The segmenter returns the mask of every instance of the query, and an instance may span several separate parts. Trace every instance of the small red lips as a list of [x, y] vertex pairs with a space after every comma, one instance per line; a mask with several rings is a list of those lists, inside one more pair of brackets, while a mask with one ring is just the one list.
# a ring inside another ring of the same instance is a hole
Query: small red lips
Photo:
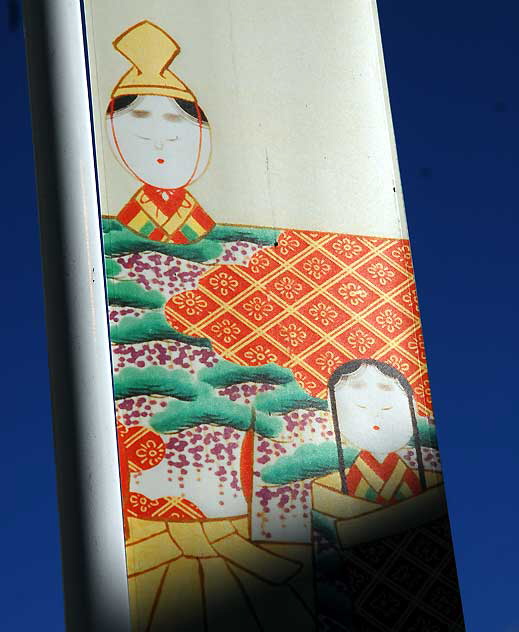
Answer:
[[160, 158], [158, 158], [157, 161], [158, 164], [163, 164], [165, 162], [164, 159]]
[[380, 427], [378, 425], [374, 425], [373, 428], [373, 430], [380, 430]]

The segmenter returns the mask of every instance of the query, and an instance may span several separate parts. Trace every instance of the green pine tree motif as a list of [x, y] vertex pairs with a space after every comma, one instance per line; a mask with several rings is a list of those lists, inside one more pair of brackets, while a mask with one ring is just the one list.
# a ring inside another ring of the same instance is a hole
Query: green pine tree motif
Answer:
[[[255, 367], [237, 365], [220, 357], [214, 367], [201, 369], [194, 378], [186, 369], [169, 370], [163, 367], [149, 366], [144, 368], [126, 367], [114, 376], [114, 393], [116, 400], [139, 395], [166, 396], [170, 398], [167, 408], [153, 416], [149, 421], [151, 427], [159, 433], [173, 433], [202, 424], [215, 424], [245, 431], [252, 426], [258, 435], [275, 439], [283, 429], [282, 415], [295, 410], [327, 410], [327, 401], [309, 395], [297, 383], [291, 370], [273, 363]], [[126, 316], [110, 327], [112, 344], [134, 344], [146, 342], [171, 340], [199, 347], [211, 348], [211, 342], [207, 339], [188, 336], [172, 328], [166, 320], [162, 311], [167, 298], [156, 290], [148, 290], [136, 281], [124, 278], [122, 266], [115, 259], [120, 256], [152, 251], [198, 263], [212, 260], [221, 254], [225, 243], [239, 240], [266, 246], [275, 244], [279, 230], [216, 226], [208, 236], [195, 244], [183, 246], [152, 241], [136, 235], [113, 219], [104, 219], [103, 223], [108, 297], [110, 306], [138, 308], [144, 312], [137, 316]], [[216, 390], [245, 383], [275, 386], [274, 390], [258, 394], [250, 406], [232, 401], [218, 394]]]
[[[127, 367], [114, 376], [114, 395], [117, 400], [138, 395], [162, 395], [171, 398], [166, 409], [152, 417], [149, 422], [152, 428], [161, 433], [173, 433], [202, 424], [215, 424], [245, 431], [252, 426], [258, 435], [275, 439], [283, 429], [282, 416], [294, 410], [328, 410], [327, 400], [312, 397], [299, 386], [291, 370], [273, 363], [260, 366], [241, 366], [220, 358], [213, 367], [199, 370], [195, 379], [184, 369], [171, 370], [154, 366], [143, 368]], [[113, 344], [134, 344], [144, 342], [171, 340], [199, 347], [211, 348], [211, 340], [184, 335], [170, 326], [161, 311], [167, 299], [158, 290], [147, 290], [136, 282], [121, 278], [122, 267], [114, 258], [122, 255], [153, 251], [193, 262], [210, 261], [221, 254], [224, 242], [240, 240], [263, 245], [274, 245], [279, 233], [273, 230], [217, 226], [206, 238], [195, 244], [183, 246], [152, 241], [136, 235], [113, 219], [102, 220], [105, 237], [105, 260], [109, 305], [135, 307], [145, 311], [141, 316], [127, 316], [111, 326], [111, 339]], [[262, 479], [266, 484], [281, 485], [323, 475], [338, 470], [338, 459], [335, 441], [329, 441], [324, 443], [300, 446], [292, 455], [282, 457], [261, 470]], [[218, 389], [244, 383], [269, 384], [275, 389], [257, 394], [251, 406], [231, 401], [217, 393]], [[418, 418], [418, 425], [423, 447], [436, 447], [435, 428], [424, 418]], [[345, 464], [351, 464], [359, 452], [353, 448], [344, 448]]]

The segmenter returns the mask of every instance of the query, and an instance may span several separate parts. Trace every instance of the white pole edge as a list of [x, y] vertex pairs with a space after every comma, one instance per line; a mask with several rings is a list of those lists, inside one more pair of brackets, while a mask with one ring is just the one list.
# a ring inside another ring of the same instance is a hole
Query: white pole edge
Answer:
[[60, 520], [66, 624], [70, 632], [130, 632], [130, 622], [113, 394], [101, 240], [81, 9], [79, 0], [24, 0], [24, 11], [37, 181], [43, 267]]

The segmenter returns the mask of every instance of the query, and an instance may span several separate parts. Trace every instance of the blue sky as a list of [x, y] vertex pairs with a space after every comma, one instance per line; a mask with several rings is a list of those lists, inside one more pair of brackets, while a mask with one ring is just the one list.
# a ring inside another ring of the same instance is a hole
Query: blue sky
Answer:
[[[447, 491], [467, 626], [469, 632], [510, 632], [519, 628], [517, 607], [519, 548], [517, 544], [518, 511], [516, 486], [519, 434], [516, 421], [517, 291], [519, 269], [516, 256], [519, 227], [517, 212], [519, 88], [517, 82], [519, 5], [509, 0], [493, 4], [469, 0], [425, 2], [413, 0], [380, 0], [379, 7], [396, 135], [424, 327]], [[3, 570], [1, 582], [4, 629], [30, 630], [37, 626], [50, 630], [63, 630], [57, 511], [37, 219], [22, 31], [10, 31], [4, 2], [0, 22], [2, 54], [0, 64], [4, 87], [0, 102], [3, 124], [2, 188], [4, 209], [1, 277], [4, 299], [0, 310], [3, 334], [3, 424], [1, 445]]]

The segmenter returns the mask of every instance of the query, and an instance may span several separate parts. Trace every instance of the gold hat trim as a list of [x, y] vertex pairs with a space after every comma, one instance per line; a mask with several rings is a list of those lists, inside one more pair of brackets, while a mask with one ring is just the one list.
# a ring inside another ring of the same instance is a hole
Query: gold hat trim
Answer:
[[196, 102], [196, 98], [186, 85], [168, 68], [181, 50], [176, 41], [163, 29], [147, 20], [132, 26], [113, 41], [113, 47], [132, 64], [132, 68], [122, 77], [112, 92], [112, 98], [125, 95], [154, 95], [185, 99], [192, 102]]

